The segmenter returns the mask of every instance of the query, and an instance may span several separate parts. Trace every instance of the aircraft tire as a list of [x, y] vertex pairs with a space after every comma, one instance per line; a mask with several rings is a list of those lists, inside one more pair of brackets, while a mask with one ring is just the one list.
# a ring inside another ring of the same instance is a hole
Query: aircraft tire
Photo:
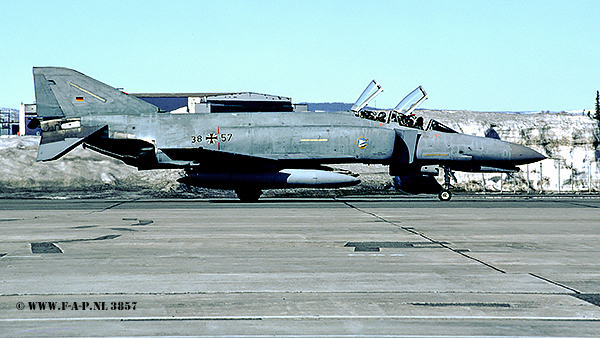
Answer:
[[452, 197], [452, 193], [449, 190], [445, 189], [438, 194], [439, 201], [450, 201]]
[[235, 191], [240, 201], [246, 203], [253, 203], [257, 202], [260, 197], [263, 191], [259, 190], [237, 190]]

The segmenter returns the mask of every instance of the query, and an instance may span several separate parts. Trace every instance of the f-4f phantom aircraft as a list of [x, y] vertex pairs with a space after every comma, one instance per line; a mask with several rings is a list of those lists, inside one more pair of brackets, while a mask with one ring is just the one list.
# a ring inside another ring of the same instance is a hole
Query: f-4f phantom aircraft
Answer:
[[[425, 128], [422, 119], [414, 119], [411, 113], [427, 96], [420, 86], [412, 92], [393, 109], [386, 111], [365, 111], [368, 102], [383, 89], [373, 80], [350, 110], [332, 113], [312, 112], [185, 113], [166, 112], [151, 104], [71, 69], [52, 67], [37, 68], [33, 70], [38, 119], [30, 127], [41, 125], [42, 135], [37, 158], [38, 162], [56, 160], [81, 144], [85, 147], [120, 160], [139, 169], [155, 169], [174, 168], [185, 169], [186, 175], [180, 182], [199, 187], [235, 190], [241, 201], [257, 201], [264, 189], [295, 188], [332, 188], [356, 185], [361, 181], [347, 172], [342, 172], [327, 166], [332, 164], [357, 163], [388, 165], [396, 187], [408, 193], [438, 193], [441, 200], [450, 200], [450, 178], [453, 170], [474, 172], [515, 171], [517, 166], [546, 158], [530, 148], [496, 139], [461, 134], [431, 119]], [[445, 182], [443, 187], [435, 179], [441, 167], [445, 174]]]

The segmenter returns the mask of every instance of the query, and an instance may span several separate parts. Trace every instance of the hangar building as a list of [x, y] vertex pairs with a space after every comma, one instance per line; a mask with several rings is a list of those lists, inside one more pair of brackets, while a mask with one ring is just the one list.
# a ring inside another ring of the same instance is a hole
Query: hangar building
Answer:
[[130, 94], [157, 106], [164, 111], [171, 111], [174, 113], [219, 113], [242, 112], [290, 112], [295, 111], [291, 98], [273, 95], [248, 92], [243, 92], [239, 93], [160, 93], [146, 94], [142, 93]]

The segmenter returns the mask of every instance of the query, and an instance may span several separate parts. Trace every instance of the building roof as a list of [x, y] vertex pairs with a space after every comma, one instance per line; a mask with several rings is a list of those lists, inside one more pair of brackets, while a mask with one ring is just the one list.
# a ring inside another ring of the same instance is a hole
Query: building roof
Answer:
[[177, 98], [198, 97], [205, 98], [209, 101], [216, 100], [241, 101], [287, 101], [291, 102], [291, 98], [275, 95], [250, 92], [232, 92], [230, 93], [128, 93], [131, 95], [140, 98]]

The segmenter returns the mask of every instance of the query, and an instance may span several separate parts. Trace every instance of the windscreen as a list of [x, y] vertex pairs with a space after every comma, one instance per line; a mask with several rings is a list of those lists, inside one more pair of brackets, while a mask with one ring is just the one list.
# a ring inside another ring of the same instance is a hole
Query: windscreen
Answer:
[[456, 133], [458, 132], [449, 127], [435, 120], [431, 119], [426, 129], [424, 130], [432, 130], [444, 132], [449, 133]]

